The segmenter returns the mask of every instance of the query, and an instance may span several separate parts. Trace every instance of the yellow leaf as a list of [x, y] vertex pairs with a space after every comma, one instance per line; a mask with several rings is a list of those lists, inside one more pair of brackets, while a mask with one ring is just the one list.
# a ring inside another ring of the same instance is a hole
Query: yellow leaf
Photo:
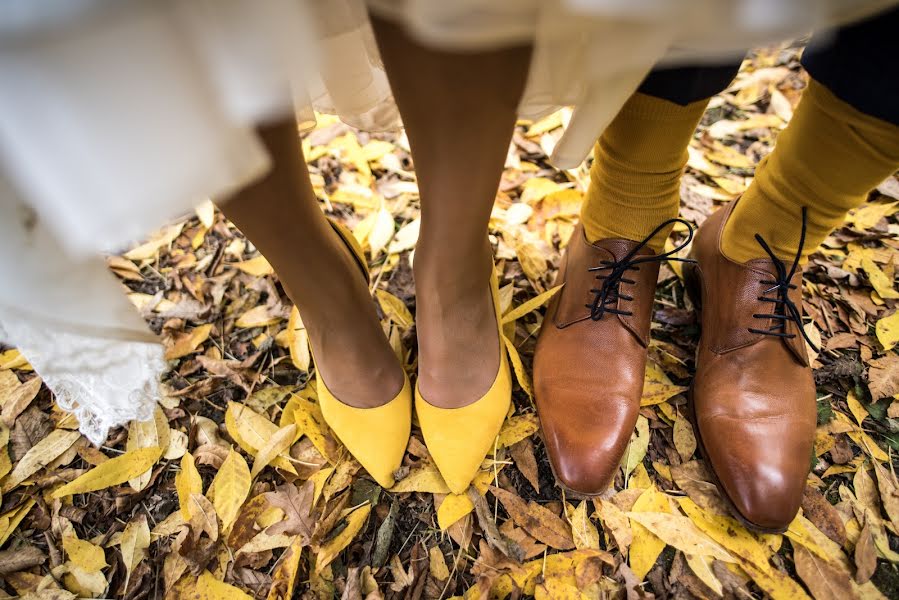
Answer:
[[394, 151], [396, 148], [393, 143], [381, 140], [371, 140], [362, 147], [361, 151], [365, 159], [370, 162], [377, 161], [385, 155]]
[[509, 417], [504, 423], [499, 434], [497, 444], [498, 448], [503, 448], [511, 446], [521, 441], [535, 433], [539, 427], [536, 414], [530, 413], [525, 415]]
[[212, 202], [208, 200], [206, 200], [195, 208], [195, 213], [201, 223], [206, 229], [210, 229], [214, 223], [215, 208]]
[[537, 137], [563, 126], [563, 110], [558, 110], [544, 117], [531, 125], [525, 134], [526, 137]]
[[438, 581], [445, 581], [449, 576], [449, 572], [444, 555], [439, 546], [432, 546], [429, 551], [429, 568], [431, 576]]
[[674, 385], [658, 364], [651, 360], [647, 362], [644, 380], [644, 387], [641, 402], [641, 406], [648, 406], [662, 403], [676, 395], [686, 391], [687, 387]]
[[192, 515], [192, 510], [190, 502], [190, 498], [192, 494], [202, 494], [202, 479], [196, 467], [194, 457], [188, 452], [182, 456], [181, 463], [181, 468], [175, 477], [175, 485], [178, 496], [182, 518], [185, 522], [189, 522]]
[[599, 535], [597, 529], [590, 520], [587, 511], [587, 501], [583, 499], [576, 509], [566, 506], [566, 513], [571, 527], [574, 544], [577, 549], [594, 549], [599, 550]]
[[688, 564], [690, 568], [697, 577], [711, 589], [715, 591], [719, 596], [723, 595], [723, 585], [713, 573], [711, 566], [714, 559], [706, 556], [692, 555], [685, 555]]
[[126, 571], [126, 576], [125, 587], [127, 590], [128, 582], [134, 570], [138, 565], [146, 556], [151, 541], [150, 532], [145, 515], [141, 514], [126, 526], [120, 542], [120, 547]]
[[411, 470], [407, 476], [397, 482], [389, 489], [393, 493], [419, 492], [445, 494], [449, 493], [449, 489], [436, 466], [429, 462], [422, 462], [424, 463]]
[[299, 433], [306, 436], [312, 443], [322, 456], [333, 464], [337, 462], [337, 457], [333, 456], [327, 435], [328, 427], [321, 412], [319, 405], [304, 398], [298, 396], [295, 403], [294, 421], [297, 425]]
[[402, 329], [409, 329], [414, 323], [414, 319], [402, 300], [385, 290], [378, 289], [374, 292], [385, 315], [398, 326]]
[[625, 514], [632, 520], [642, 525], [664, 542], [669, 545], [680, 550], [686, 554], [708, 556], [727, 562], [734, 562], [735, 560], [724, 548], [696, 527], [688, 517], [661, 512], [638, 512], [632, 511]]
[[293, 596], [296, 578], [299, 567], [303, 545], [303, 536], [298, 535], [293, 537], [291, 544], [282, 554], [272, 574], [272, 581], [267, 600], [289, 600]]
[[[278, 427], [262, 415], [242, 404], [230, 401], [225, 416], [226, 428], [230, 436], [237, 442], [240, 447], [250, 455], [255, 457], [259, 450], [267, 444], [269, 439], [277, 432]], [[278, 468], [284, 469], [290, 472], [293, 467], [289, 460], [282, 456], [278, 456], [269, 463]]]
[[883, 218], [896, 212], [899, 202], [887, 203], [878, 203], [870, 202], [851, 212], [846, 218], [846, 223], [854, 225], [858, 229], [862, 231], [866, 231], [874, 227]]
[[[467, 493], [462, 494], [447, 494], [437, 509], [438, 524], [441, 530], [444, 531], [473, 510], [474, 506]], [[484, 495], [495, 476], [493, 472], [481, 471], [475, 478], [472, 483], [481, 495]]]
[[236, 519], [239, 511], [249, 493], [251, 485], [250, 471], [243, 457], [232, 448], [219, 470], [210, 486], [210, 491], [214, 490], [213, 505], [217, 514], [221, 520], [223, 530], [227, 531]]
[[681, 416], [674, 422], [673, 433], [673, 438], [675, 447], [683, 462], [688, 462], [691, 458], [697, 447], [696, 439], [690, 421], [685, 416]]
[[[251, 479], [255, 479], [258, 474], [280, 454], [289, 449], [296, 439], [297, 429], [297, 425], [294, 423], [280, 429], [274, 434], [267, 445], [259, 450], [250, 473]], [[295, 469], [292, 473], [296, 474]]]
[[161, 456], [162, 452], [157, 446], [156, 448], [141, 448], [111, 459], [90, 470], [74, 480], [58, 489], [53, 493], [52, 498], [58, 498], [100, 490], [123, 483], [135, 477], [154, 465]]
[[71, 562], [89, 573], [97, 572], [108, 566], [105, 559], [105, 554], [102, 548], [87, 541], [78, 539], [77, 537], [68, 535], [63, 538], [63, 547]]
[[272, 314], [270, 306], [260, 305], [251, 309], [244, 313], [235, 321], [235, 326], [242, 328], [264, 327], [276, 323], [282, 319], [281, 315]]
[[184, 226], [184, 222], [171, 226], [159, 232], [149, 241], [135, 248], [124, 254], [124, 258], [136, 261], [148, 259], [154, 257], [161, 248], [170, 244], [179, 236]]
[[893, 349], [899, 342], [899, 309], [891, 314], [878, 320], [875, 329], [877, 338], [883, 346], [885, 351]]
[[316, 556], [316, 561], [315, 572], [319, 573], [333, 561], [342, 550], [346, 548], [359, 532], [366, 521], [371, 509], [371, 505], [366, 503], [352, 511], [346, 518], [346, 527], [337, 535], [322, 545]]
[[522, 269], [527, 277], [532, 281], [538, 281], [547, 272], [547, 261], [544, 252], [534, 244], [523, 238], [519, 238], [516, 242], [514, 247], [516, 255]]
[[621, 553], [626, 555], [633, 540], [633, 535], [629, 520], [624, 512], [613, 503], [607, 500], [593, 501], [597, 511], [597, 516], [601, 519], [603, 528], [613, 537]]
[[[135, 450], [141, 448], [157, 447], [164, 453], [170, 441], [170, 430], [167, 419], [159, 406], [155, 407], [153, 420], [144, 421], [132, 421], [128, 428], [128, 438], [126, 444], [126, 451]], [[149, 483], [153, 469], [149, 469], [137, 477], [129, 480], [129, 485], [138, 492], [144, 489]]]
[[502, 324], [512, 322], [533, 311], [547, 303], [556, 293], [561, 290], [562, 286], [558, 285], [550, 289], [527, 301], [506, 313], [502, 318]]
[[183, 357], [193, 353], [208, 339], [212, 329], [212, 324], [204, 324], [195, 328], [188, 334], [181, 335], [170, 345], [166, 348], [165, 357], [166, 360], [171, 360]]
[[53, 431], [30, 449], [19, 461], [8, 478], [3, 481], [2, 490], [6, 492], [14, 488], [42, 468], [53, 461], [71, 447], [82, 435], [77, 431], [66, 431], [57, 429]]
[[2, 547], [16, 529], [24, 517], [28, 514], [35, 503], [35, 499], [29, 498], [20, 506], [15, 508], [0, 516], [0, 547]]
[[858, 400], [853, 390], [851, 388], [847, 394], [847, 403], [850, 411], [858, 424], [861, 425], [863, 420], [868, 414], [861, 404]]
[[252, 596], [245, 593], [238, 588], [218, 580], [208, 571], [204, 571], [199, 577], [194, 587], [193, 594], [189, 596], [192, 600], [253, 600]]
[[271, 275], [275, 272], [267, 260], [261, 255], [248, 260], [234, 263], [231, 266], [241, 271], [250, 275], [259, 277]]
[[624, 474], [626, 478], [636, 466], [642, 462], [647, 453], [650, 439], [649, 425], [646, 417], [641, 414], [638, 418], [635, 430], [632, 435], [626, 451], [621, 463], [624, 468]]
[[22, 354], [16, 349], [11, 349], [0, 353], [0, 370], [16, 370], [31, 371], [33, 369]]
[[374, 213], [375, 217], [373, 225], [368, 237], [368, 243], [372, 258], [377, 257], [394, 235], [395, 231], [395, 223], [393, 217], [387, 209], [382, 205], [378, 212]]
[[869, 258], [863, 256], [861, 266], [866, 273], [872, 285], [879, 296], [884, 299], [892, 299], [899, 298], [899, 293], [893, 287], [893, 281]]
[[731, 518], [712, 514], [702, 509], [688, 498], [679, 498], [678, 502], [693, 524], [728, 550], [736, 558], [739, 565], [766, 593], [777, 599], [808, 598], [802, 588], [785, 573], [772, 568], [768, 560], [771, 552], [770, 548], [762, 545], [758, 538]]
[[421, 218], [417, 217], [403, 226], [394, 236], [388, 247], [388, 254], [397, 254], [414, 248], [418, 240], [419, 236], [421, 222]]
[[295, 367], [301, 371], [308, 371], [310, 365], [311, 357], [308, 342], [308, 335], [297, 308], [294, 306], [291, 311], [286, 331], [287, 333], [287, 341], [290, 354], [291, 360]]
[[[629, 557], [631, 568], [638, 579], [642, 581], [653, 566], [666, 544], [641, 524], [634, 520], [631, 524], [633, 539], [630, 546]], [[670, 506], [667, 496], [659, 492], [655, 487], [651, 486], [642, 493], [632, 507], [632, 512], [643, 512], [670, 513]]]
[[754, 166], [754, 162], [745, 155], [731, 147], [715, 142], [713, 150], [704, 154], [708, 159], [722, 165], [738, 168], [750, 168]]
[[503, 335], [502, 340], [507, 350], [508, 356], [513, 368], [514, 373], [519, 385], [529, 398], [533, 398], [533, 395], [530, 378], [516, 349], [513, 342]]

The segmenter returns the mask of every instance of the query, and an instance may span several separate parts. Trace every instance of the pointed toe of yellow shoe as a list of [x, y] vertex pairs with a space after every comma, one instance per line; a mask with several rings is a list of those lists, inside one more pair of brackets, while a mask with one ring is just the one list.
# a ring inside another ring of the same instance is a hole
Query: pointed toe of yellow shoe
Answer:
[[507, 360], [503, 354], [498, 374], [489, 391], [477, 401], [464, 407], [448, 409], [434, 406], [423, 398], [416, 387], [415, 402], [418, 418], [426, 444], [435, 463], [451, 492], [455, 494], [464, 494], [477, 473], [485, 457], [493, 452], [496, 438], [502, 426], [511, 402], [511, 376]]
[[405, 377], [404, 385], [398, 394], [389, 403], [373, 408], [358, 408], [347, 405], [334, 397], [319, 378], [317, 385], [318, 398], [324, 419], [341, 442], [382, 488], [390, 488], [394, 483], [394, 472], [400, 467], [409, 439], [411, 426], [412, 392], [409, 380]]
[[502, 322], [499, 301], [498, 280], [494, 271], [491, 282], [491, 290], [499, 339], [500, 364], [497, 374], [491, 386], [484, 396], [472, 403], [459, 408], [440, 408], [429, 403], [423, 398], [417, 385], [415, 389], [415, 404], [419, 422], [426, 444], [433, 459], [452, 493], [461, 494], [465, 492], [478, 472], [485, 457], [493, 452], [495, 442], [511, 404], [512, 378], [500, 327]]

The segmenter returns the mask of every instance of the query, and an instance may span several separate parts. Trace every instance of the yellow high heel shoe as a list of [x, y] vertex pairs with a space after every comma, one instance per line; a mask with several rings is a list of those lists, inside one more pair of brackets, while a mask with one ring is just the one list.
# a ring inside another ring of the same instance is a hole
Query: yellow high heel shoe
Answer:
[[[381, 487], [388, 488], [394, 484], [394, 473], [400, 466], [410, 437], [412, 397], [411, 384], [404, 372], [404, 383], [400, 391], [390, 402], [374, 408], [356, 408], [342, 402], [331, 393], [319, 373], [316, 379], [316, 390], [323, 417], [337, 437]], [[331, 224], [353, 255], [367, 281], [370, 277], [362, 249], [352, 233], [339, 223], [331, 220]]]
[[429, 451], [451, 492], [458, 494], [465, 493], [486, 455], [493, 450], [496, 439], [510, 407], [512, 383], [510, 370], [502, 338], [498, 280], [494, 269], [491, 279], [491, 291], [495, 312], [499, 344], [500, 362], [499, 369], [492, 385], [485, 395], [471, 404], [458, 408], [447, 409], [434, 406], [423, 398], [417, 384], [415, 391], [415, 405], [422, 432]]

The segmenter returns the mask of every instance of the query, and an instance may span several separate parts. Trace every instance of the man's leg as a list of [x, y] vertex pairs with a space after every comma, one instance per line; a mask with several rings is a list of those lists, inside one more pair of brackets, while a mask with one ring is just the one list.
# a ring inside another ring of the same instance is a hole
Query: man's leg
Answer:
[[699, 266], [685, 269], [694, 300], [702, 303], [702, 331], [693, 388], [693, 403], [701, 446], [737, 516], [749, 526], [766, 531], [784, 531], [798, 510], [810, 465], [816, 425], [816, 391], [806, 351], [802, 317], [802, 262], [841, 221], [849, 210], [863, 203], [870, 191], [899, 167], [899, 66], [890, 34], [899, 28], [899, 10], [840, 31], [829, 48], [811, 48], [805, 62], [812, 79], [790, 123], [779, 136], [773, 152], [757, 167], [755, 180], [741, 199], [708, 218], [697, 233], [692, 253]]
[[612, 482], [636, 421], [640, 403], [660, 251], [678, 213], [680, 178], [687, 160], [687, 147], [709, 99], [728, 85], [740, 66], [736, 65], [660, 70], [653, 72], [621, 110], [597, 143], [590, 185], [582, 212], [582, 223], [569, 242], [557, 282], [566, 286], [550, 306], [543, 322], [534, 359], [536, 402], [551, 463], [559, 482], [578, 493], [599, 494]]

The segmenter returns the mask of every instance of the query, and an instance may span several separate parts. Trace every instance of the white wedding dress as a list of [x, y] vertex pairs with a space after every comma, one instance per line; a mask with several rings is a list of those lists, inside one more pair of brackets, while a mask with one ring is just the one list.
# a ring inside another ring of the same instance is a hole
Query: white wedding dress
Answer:
[[336, 113], [351, 126], [371, 130], [393, 129], [401, 125], [368, 21], [368, 9], [403, 23], [421, 42], [447, 49], [474, 49], [526, 43], [535, 45], [528, 83], [519, 111], [524, 118], [538, 118], [566, 105], [575, 109], [552, 158], [561, 169], [578, 165], [621, 105], [653, 66], [737, 56], [746, 48], [846, 22], [895, 4], [896, 0], [414, 0], [336, 0], [8, 0], [0, 13], [0, 339], [20, 349], [55, 395], [59, 405], [77, 414], [83, 433], [100, 444], [111, 427], [150, 416], [159, 394], [159, 378], [166, 368], [161, 345], [138, 316], [102, 258], [102, 253], [120, 250], [207, 198], [223, 199], [266, 171], [270, 162], [254, 131], [254, 125], [294, 113], [303, 128], [314, 126], [314, 110]]

